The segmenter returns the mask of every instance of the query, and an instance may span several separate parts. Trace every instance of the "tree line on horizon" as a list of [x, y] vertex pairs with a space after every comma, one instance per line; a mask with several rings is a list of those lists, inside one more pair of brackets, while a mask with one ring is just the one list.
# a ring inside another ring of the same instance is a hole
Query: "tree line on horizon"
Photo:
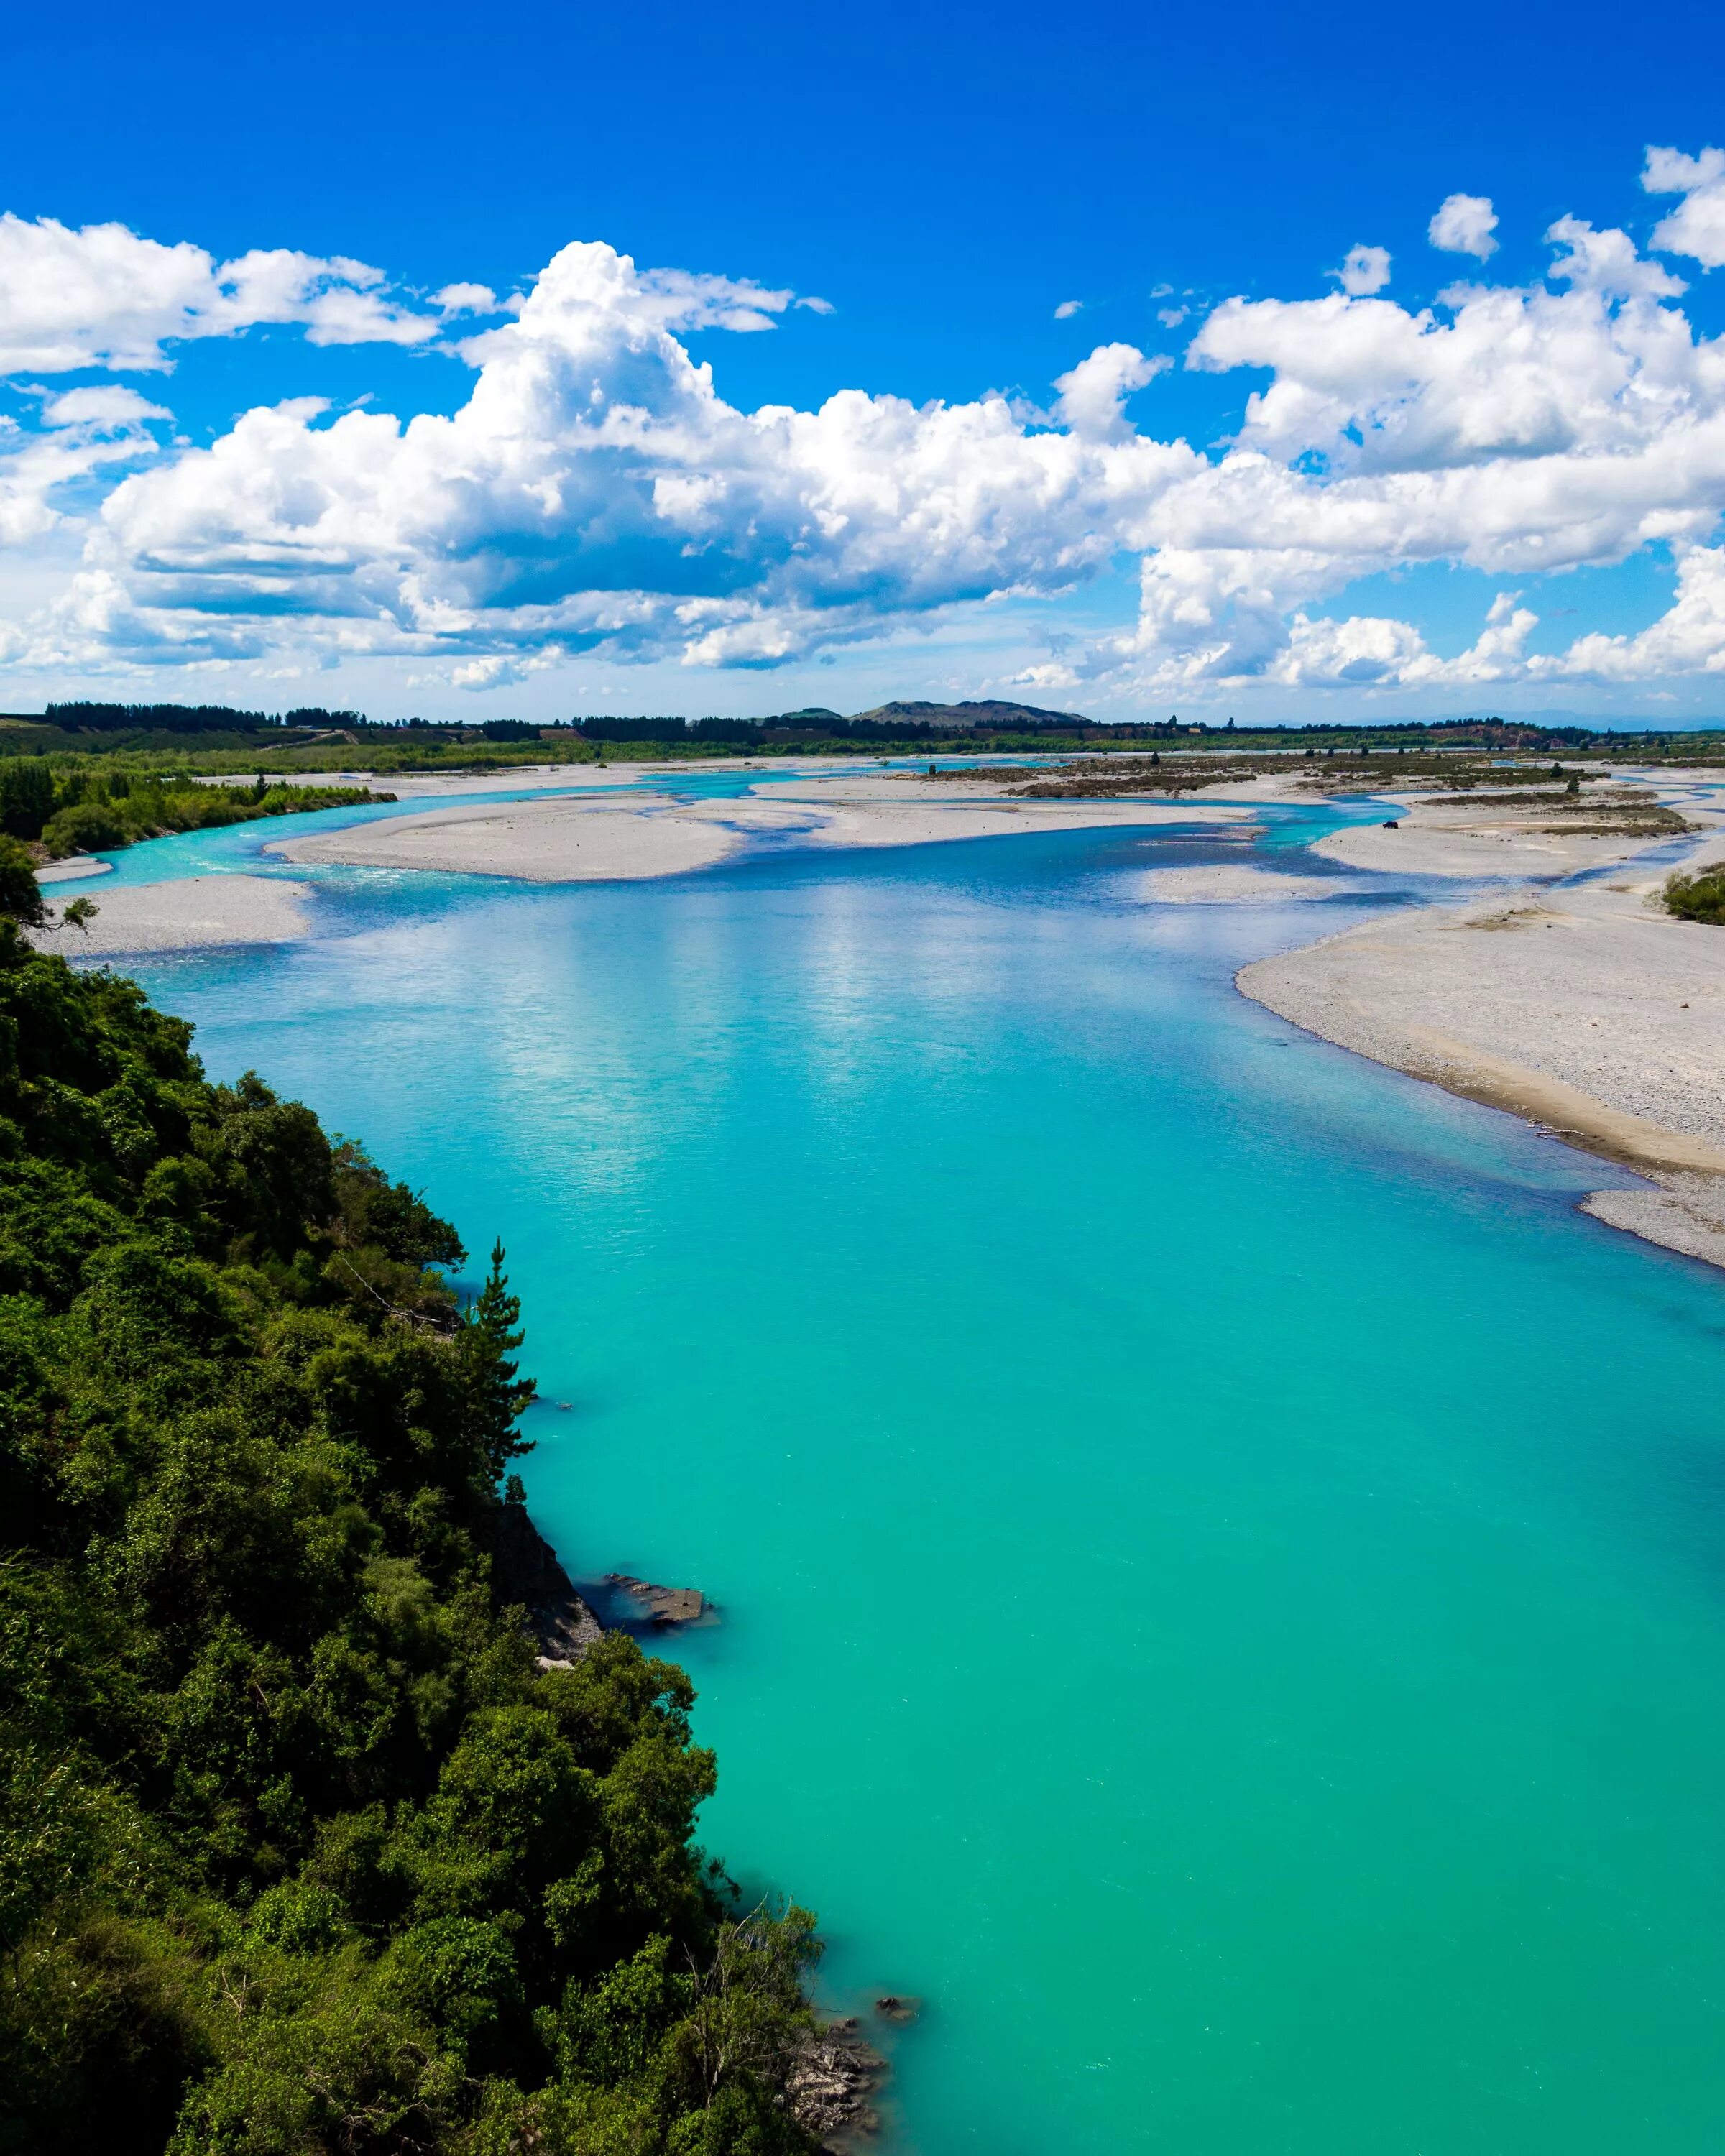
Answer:
[[966, 704], [892, 703], [849, 717], [822, 706], [767, 716], [588, 715], [544, 721], [498, 718], [479, 721], [375, 721], [356, 711], [302, 706], [279, 715], [222, 705], [128, 704], [68, 700], [47, 705], [39, 721], [15, 714], [17, 721], [69, 734], [191, 735], [331, 732], [523, 742], [568, 732], [593, 742], [757, 742], [773, 735], [921, 742], [932, 735], [1009, 732], [1016, 735], [1122, 736], [1136, 738], [1216, 736], [1282, 741], [1313, 736], [1389, 740], [1435, 737], [1503, 747], [1581, 746], [1598, 742], [1658, 743], [1707, 733], [1704, 726], [1675, 738], [1667, 728], [1607, 734], [1582, 724], [1549, 725], [1491, 715], [1440, 720], [1248, 724], [1187, 718], [1106, 720], [991, 701]]
[[304, 728], [339, 728], [367, 722], [359, 713], [305, 706], [281, 716], [250, 711], [219, 705], [184, 706], [168, 703], [133, 704], [69, 701], [46, 705], [42, 722], [69, 731], [204, 732], [275, 727]]

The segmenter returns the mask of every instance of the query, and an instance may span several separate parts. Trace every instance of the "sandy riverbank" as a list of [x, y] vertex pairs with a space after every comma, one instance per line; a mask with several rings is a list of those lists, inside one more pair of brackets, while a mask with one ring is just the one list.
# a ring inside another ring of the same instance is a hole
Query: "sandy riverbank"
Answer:
[[[1676, 921], [1656, 905], [1666, 869], [1628, 865], [1620, 875], [1553, 891], [1521, 885], [1465, 905], [1404, 912], [1242, 969], [1241, 991], [1310, 1032], [1465, 1096], [1519, 1114], [1650, 1178], [1652, 1190], [1596, 1192], [1584, 1202], [1599, 1219], [1722, 1266], [1725, 1263], [1725, 931]], [[1714, 839], [1694, 849], [1695, 860], [1717, 859], [1725, 849]]]
[[1331, 833], [1316, 842], [1311, 850], [1326, 860], [1376, 872], [1469, 880], [1557, 877], [1631, 859], [1651, 843], [1647, 832], [1633, 828], [1638, 818], [1671, 812], [1704, 827], [1721, 821], [1716, 810], [1695, 805], [1688, 783], [1625, 774], [1585, 785], [1573, 801], [1559, 787], [1538, 784], [1508, 789], [1497, 799], [1487, 790], [1466, 793], [1384, 793], [1385, 816]]
[[214, 875], [98, 891], [96, 918], [85, 927], [55, 926], [29, 931], [30, 940], [39, 949], [70, 958], [292, 941], [309, 932], [307, 900], [304, 887], [287, 880], [239, 875]]
[[90, 880], [112, 874], [112, 864], [99, 858], [87, 855], [74, 855], [42, 865], [36, 871], [38, 884], [46, 889], [60, 884]]

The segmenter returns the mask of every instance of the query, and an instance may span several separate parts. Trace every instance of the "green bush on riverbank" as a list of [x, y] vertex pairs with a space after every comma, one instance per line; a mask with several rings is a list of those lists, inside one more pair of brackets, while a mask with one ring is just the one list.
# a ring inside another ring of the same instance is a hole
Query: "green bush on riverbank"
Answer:
[[1725, 926], [1725, 865], [1688, 874], [1675, 874], [1667, 880], [1662, 896], [1667, 910], [1681, 918], [1707, 924]]
[[0, 921], [0, 2150], [6, 2156], [372, 2156], [434, 2150], [456, 2156], [776, 2156], [811, 2146], [779, 2101], [803, 2028], [809, 1919], [737, 1915], [691, 1840], [714, 1762], [691, 1742], [684, 1674], [609, 1635], [576, 1667], [545, 1671], [490, 1578], [505, 1476], [528, 1388], [516, 1374], [517, 1312], [495, 1250], [484, 1291], [463, 1306], [442, 1273], [464, 1259], [457, 1235], [413, 1194], [252, 1076], [227, 1088], [205, 1080], [182, 1023], [153, 1011], [133, 983], [34, 954]]

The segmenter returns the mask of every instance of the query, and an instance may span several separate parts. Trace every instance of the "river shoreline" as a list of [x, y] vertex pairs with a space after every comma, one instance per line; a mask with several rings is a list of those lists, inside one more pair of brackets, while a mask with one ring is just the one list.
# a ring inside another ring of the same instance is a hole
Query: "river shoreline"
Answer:
[[[1554, 793], [1506, 803], [1410, 793], [1384, 797], [1395, 816], [1331, 832], [1310, 848], [1317, 860], [1365, 872], [1364, 883], [1276, 872], [1266, 864], [1159, 868], [1146, 874], [1141, 896], [1158, 904], [1261, 904], [1369, 891], [1386, 870], [1475, 886], [1472, 898], [1416, 909], [1249, 964], [1236, 977], [1240, 992], [1318, 1037], [1463, 1096], [1515, 1114], [1645, 1177], [1648, 1188], [1590, 1193], [1584, 1207], [1606, 1224], [1725, 1268], [1725, 1120], [1714, 1081], [1725, 1060], [1725, 936], [1665, 916], [1656, 900], [1668, 863], [1649, 871], [1646, 837], [1609, 827], [1609, 812], [1567, 803]], [[465, 873], [538, 884], [670, 877], [716, 865], [762, 840], [814, 849], [905, 846], [1038, 832], [1209, 823], [1251, 837], [1252, 801], [1312, 800], [1271, 773], [1212, 799], [1025, 800], [1005, 795], [985, 766], [959, 781], [835, 766], [762, 777], [734, 798], [622, 790], [648, 767], [610, 767], [589, 793], [434, 806], [450, 782], [426, 786], [424, 812], [268, 843], [265, 852], [296, 863]], [[105, 891], [90, 923], [33, 931], [38, 947], [75, 958], [296, 941], [313, 932], [308, 887], [286, 877], [213, 874]], [[1696, 802], [1679, 774], [1635, 790], [1650, 808], [1679, 799], [1694, 834], [1692, 864], [1725, 854], [1725, 815]], [[72, 861], [53, 883], [99, 880], [100, 863]]]
[[[1666, 915], [1658, 901], [1666, 872], [1630, 864], [1615, 877], [1557, 888], [1512, 885], [1484, 898], [1390, 916], [1244, 967], [1235, 978], [1240, 992], [1312, 1034], [1453, 1093], [1515, 1115], [1646, 1178], [1648, 1188], [1594, 1191], [1581, 1202], [1589, 1214], [1645, 1240], [1725, 1269], [1725, 1108], [1717, 1082], [1725, 1062], [1725, 934]], [[1717, 858], [1717, 839], [1697, 847], [1698, 858]]]

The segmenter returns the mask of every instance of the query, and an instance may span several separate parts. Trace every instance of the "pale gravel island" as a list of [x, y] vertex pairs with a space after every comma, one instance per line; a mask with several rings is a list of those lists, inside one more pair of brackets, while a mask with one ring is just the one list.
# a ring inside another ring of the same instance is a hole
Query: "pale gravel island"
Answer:
[[743, 844], [744, 834], [710, 816], [679, 810], [669, 797], [634, 795], [627, 802], [557, 796], [499, 804], [468, 804], [357, 825], [347, 829], [271, 843], [265, 850], [294, 862], [477, 874], [541, 882], [632, 880], [675, 874], [712, 865]]
[[[1658, 904], [1666, 870], [1630, 862], [1619, 875], [1555, 888], [1518, 885], [1460, 906], [1404, 911], [1242, 969], [1237, 981], [1243, 993], [1318, 1036], [1464, 1096], [1517, 1113], [1641, 1173], [1656, 1188], [1594, 1192], [1584, 1203], [1596, 1217], [1675, 1250], [1725, 1266], [1725, 929], [1677, 921]], [[1693, 850], [1695, 864], [1719, 858], [1717, 838]]]
[[300, 885], [285, 880], [234, 874], [206, 875], [102, 891], [96, 916], [87, 927], [51, 925], [28, 932], [36, 948], [69, 958], [295, 941], [310, 932], [306, 893]]
[[74, 855], [44, 864], [37, 870], [37, 880], [41, 886], [49, 887], [63, 883], [95, 879], [112, 873], [112, 864], [98, 857], [87, 855]]
[[470, 803], [273, 843], [267, 850], [295, 862], [464, 872], [543, 882], [632, 880], [679, 874], [715, 865], [759, 838], [821, 847], [901, 846], [1060, 830], [1185, 823], [1232, 824], [1249, 812], [1211, 803], [1196, 808], [1157, 801], [1038, 801], [954, 799], [951, 787], [894, 778], [819, 773], [795, 779], [768, 779], [743, 797], [709, 800], [659, 792], [620, 798], [543, 795], [506, 803]]
[[1358, 892], [1362, 886], [1343, 879], [1298, 875], [1241, 865], [1218, 864], [1155, 869], [1145, 871], [1138, 883], [1139, 896], [1153, 902], [1168, 904], [1266, 904], [1325, 900]]

